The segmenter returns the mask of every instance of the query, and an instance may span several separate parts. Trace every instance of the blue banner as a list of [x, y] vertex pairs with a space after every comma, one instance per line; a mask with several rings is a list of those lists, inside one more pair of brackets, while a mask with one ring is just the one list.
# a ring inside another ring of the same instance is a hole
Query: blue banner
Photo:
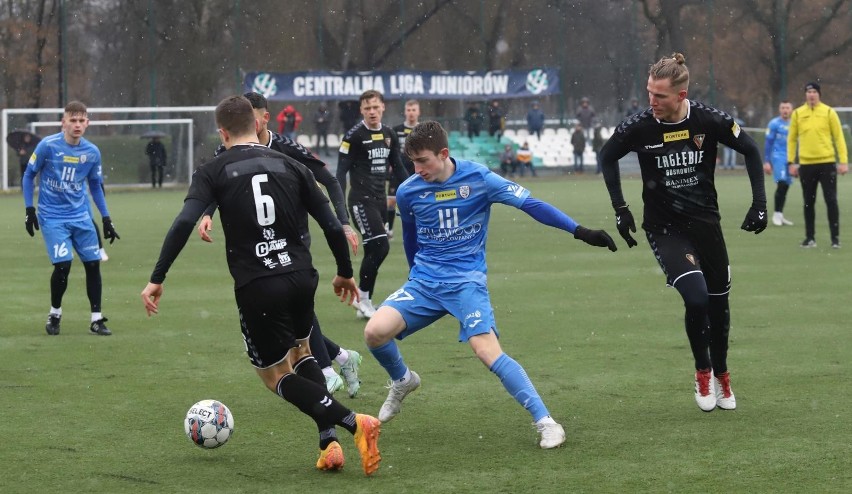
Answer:
[[256, 91], [272, 101], [337, 100], [355, 100], [366, 90], [378, 90], [388, 99], [414, 98], [419, 99], [497, 99], [547, 96], [560, 93], [558, 68], [543, 69], [494, 71], [397, 71], [337, 72], [327, 71], [280, 73], [268, 72], [251, 72], [246, 75], [244, 82], [245, 91]]

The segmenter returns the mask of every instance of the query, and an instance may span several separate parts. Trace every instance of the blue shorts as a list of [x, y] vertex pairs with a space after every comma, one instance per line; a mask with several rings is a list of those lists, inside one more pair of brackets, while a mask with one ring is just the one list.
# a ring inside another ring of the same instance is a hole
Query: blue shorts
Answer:
[[460, 322], [459, 342], [467, 342], [471, 336], [488, 333], [493, 329], [498, 336], [489, 294], [486, 286], [475, 283], [441, 283], [418, 280], [409, 280], [403, 287], [390, 295], [382, 304], [393, 308], [400, 312], [406, 324], [406, 328], [396, 337], [400, 340], [433, 323], [445, 315], [450, 314]]
[[53, 264], [73, 260], [71, 248], [77, 251], [81, 261], [86, 262], [100, 260], [98, 237], [92, 220], [71, 221], [39, 218], [40, 225], [48, 256]]
[[785, 182], [789, 185], [791, 185], [794, 179], [789, 175], [788, 168], [788, 164], [785, 157], [781, 158], [777, 158], [773, 157], [771, 161], [773, 172], [773, 179], [776, 183]]

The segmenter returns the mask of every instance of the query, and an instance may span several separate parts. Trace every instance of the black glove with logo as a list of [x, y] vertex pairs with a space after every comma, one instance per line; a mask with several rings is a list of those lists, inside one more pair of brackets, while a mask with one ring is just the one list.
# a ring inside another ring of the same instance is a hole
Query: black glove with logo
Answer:
[[632, 214], [627, 205], [615, 208], [615, 212], [616, 224], [619, 233], [624, 239], [630, 248], [639, 244], [631, 235], [630, 232], [636, 233], [636, 225]]
[[115, 240], [120, 238], [114, 227], [110, 217], [106, 216], [108, 217], [103, 217], [103, 235], [105, 240], [109, 240], [111, 245]]
[[617, 250], [617, 247], [614, 241], [606, 231], [602, 230], [591, 230], [578, 225], [575, 230], [574, 235], [575, 239], [581, 240], [590, 245], [598, 247], [606, 247], [613, 252]]
[[36, 211], [35, 207], [26, 207], [25, 228], [28, 233], [32, 238], [34, 235], [34, 230], [38, 230], [40, 229], [38, 220], [36, 215]]
[[753, 203], [746, 215], [745, 219], [741, 227], [743, 230], [759, 234], [767, 227], [768, 221], [767, 211], [765, 205], [760, 206]]

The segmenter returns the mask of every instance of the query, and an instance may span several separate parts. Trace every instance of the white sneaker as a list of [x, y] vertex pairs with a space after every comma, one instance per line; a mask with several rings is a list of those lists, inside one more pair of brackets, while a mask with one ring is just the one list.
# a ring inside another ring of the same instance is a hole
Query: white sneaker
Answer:
[[557, 423], [540, 423], [535, 425], [541, 437], [539, 445], [543, 449], [552, 449], [560, 446], [565, 442], [566, 438], [563, 427]]
[[109, 260], [109, 257], [106, 252], [104, 248], [100, 248], [99, 250], [100, 260], [103, 262], [105, 262]]
[[326, 376], [326, 384], [327, 390], [329, 394], [333, 394], [337, 391], [343, 388], [344, 382], [340, 375], [335, 373], [334, 375]]
[[716, 395], [712, 371], [708, 369], [703, 371], [695, 371], [695, 399], [700, 409], [706, 412], [713, 411], [717, 406]]
[[736, 400], [730, 385], [730, 372], [726, 372], [714, 378], [716, 401], [716, 405], [720, 408], [726, 410], [736, 410]]
[[368, 319], [372, 317], [376, 311], [372, 304], [371, 300], [368, 298], [362, 298], [357, 302], [353, 305], [356, 307], [356, 317], [360, 319]]
[[783, 216], [783, 213], [781, 216], [781, 221], [783, 225], [789, 226], [793, 226], [795, 224], [791, 221], [790, 221]]
[[346, 383], [349, 396], [353, 398], [356, 396], [360, 388], [360, 380], [358, 376], [358, 370], [362, 360], [362, 356], [357, 352], [353, 350], [348, 350], [349, 357], [344, 363], [340, 365], [340, 370]]
[[782, 226], [783, 222], [783, 214], [780, 212], [775, 211], [773, 215], [772, 220], [773, 225], [778, 226]]
[[400, 411], [402, 401], [407, 395], [420, 387], [421, 381], [419, 375], [415, 372], [411, 370], [411, 377], [408, 381], [401, 383], [394, 381], [388, 386], [389, 392], [388, 396], [381, 408], [378, 415], [379, 420], [384, 424], [394, 418]]

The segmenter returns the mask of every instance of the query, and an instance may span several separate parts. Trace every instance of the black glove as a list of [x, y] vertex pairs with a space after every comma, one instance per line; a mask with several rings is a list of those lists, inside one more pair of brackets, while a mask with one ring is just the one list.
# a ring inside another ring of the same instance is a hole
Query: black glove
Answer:
[[38, 230], [40, 229], [38, 220], [36, 215], [36, 211], [35, 207], [26, 207], [25, 227], [30, 236], [33, 237], [34, 235], [34, 230]]
[[614, 241], [606, 231], [602, 230], [591, 230], [578, 225], [575, 230], [574, 235], [575, 239], [581, 240], [590, 245], [598, 247], [607, 247], [610, 251], [615, 252], [617, 247]]
[[757, 234], [761, 233], [767, 226], [768, 222], [768, 218], [765, 204], [762, 208], [753, 204], [747, 213], [741, 228], [746, 231], [753, 232]]
[[103, 217], [103, 235], [105, 240], [110, 240], [110, 244], [113, 244], [114, 240], [121, 238], [116, 231], [114, 227], [110, 217], [106, 216], [108, 217]]
[[624, 239], [630, 248], [639, 244], [631, 235], [630, 232], [636, 232], [636, 225], [633, 216], [627, 205], [615, 209], [616, 226], [619, 233]]

